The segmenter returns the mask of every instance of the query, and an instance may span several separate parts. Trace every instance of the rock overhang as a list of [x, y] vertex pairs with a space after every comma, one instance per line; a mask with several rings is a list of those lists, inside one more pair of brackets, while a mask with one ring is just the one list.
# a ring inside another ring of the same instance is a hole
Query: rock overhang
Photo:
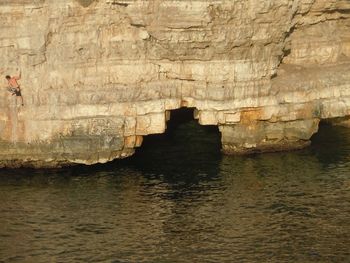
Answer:
[[26, 104], [22, 109], [4, 91], [0, 96], [2, 110], [0, 114], [1, 166], [29, 165], [36, 166], [58, 166], [74, 163], [94, 164], [128, 156], [142, 143], [142, 136], [165, 132], [167, 112], [184, 106], [196, 108], [199, 122], [204, 125], [218, 125], [222, 133], [223, 150], [229, 153], [244, 153], [283, 150], [304, 147], [316, 130], [320, 119], [349, 116], [349, 101], [350, 35], [347, 29], [350, 24], [350, 4], [346, 1], [295, 1], [291, 0], [251, 1], [83, 1], [77, 2], [63, 1], [42, 1], [2, 2], [0, 20], [4, 26], [0, 38], [1, 57], [3, 64], [2, 73], [16, 74], [16, 68], [22, 68], [22, 91]]

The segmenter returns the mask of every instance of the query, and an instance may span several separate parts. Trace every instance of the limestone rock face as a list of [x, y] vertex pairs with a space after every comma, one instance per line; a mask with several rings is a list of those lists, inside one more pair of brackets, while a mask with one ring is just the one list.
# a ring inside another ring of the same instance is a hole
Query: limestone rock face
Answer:
[[[346, 0], [128, 0], [0, 0], [0, 71], [2, 75], [16, 75], [21, 68], [22, 74], [21, 85], [25, 106], [21, 107], [4, 87], [0, 93], [0, 167], [32, 166], [37, 167], [60, 166], [77, 163], [89, 164], [100, 163], [132, 155], [135, 147], [140, 146], [145, 135], [165, 132], [169, 110], [194, 106], [200, 125], [218, 125], [222, 134], [223, 151], [229, 153], [244, 153], [294, 149], [306, 146], [312, 134], [316, 132], [320, 119], [343, 118], [350, 115], [350, 2]], [[6, 79], [1, 85], [6, 88]]]

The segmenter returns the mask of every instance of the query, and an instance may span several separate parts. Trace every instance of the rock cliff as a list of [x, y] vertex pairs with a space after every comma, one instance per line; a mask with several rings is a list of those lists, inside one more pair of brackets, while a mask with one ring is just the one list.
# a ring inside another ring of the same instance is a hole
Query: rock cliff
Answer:
[[[321, 119], [344, 118], [350, 115], [350, 2], [345, 0], [109, 0], [0, 0], [0, 71], [2, 75], [15, 75], [21, 68], [22, 74], [21, 85], [25, 106], [16, 105], [16, 99], [3, 88], [0, 94], [0, 167], [32, 166], [37, 167], [55, 167], [75, 163], [94, 164], [132, 155], [135, 147], [140, 146], [144, 135], [164, 132], [171, 110], [183, 107], [194, 107], [200, 125], [218, 125], [222, 135], [223, 151], [227, 153], [244, 153], [296, 149], [308, 145], [310, 137], [318, 130], [318, 124]], [[7, 87], [4, 78], [2, 86]]]

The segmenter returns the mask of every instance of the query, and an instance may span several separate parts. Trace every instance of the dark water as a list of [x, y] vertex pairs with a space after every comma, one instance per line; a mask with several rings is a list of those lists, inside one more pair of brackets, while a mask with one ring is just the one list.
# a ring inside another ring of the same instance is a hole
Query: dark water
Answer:
[[173, 132], [164, 137], [156, 137], [145, 143], [145, 147], [132, 160], [117, 162], [107, 166], [83, 167], [52, 171], [20, 170], [16, 171], [0, 170], [0, 262], [350, 262], [350, 129], [323, 126], [318, 135], [313, 138], [313, 146], [306, 150], [288, 153], [266, 154], [247, 157], [220, 156], [218, 136], [215, 130], [198, 126], [194, 121], [170, 127]]

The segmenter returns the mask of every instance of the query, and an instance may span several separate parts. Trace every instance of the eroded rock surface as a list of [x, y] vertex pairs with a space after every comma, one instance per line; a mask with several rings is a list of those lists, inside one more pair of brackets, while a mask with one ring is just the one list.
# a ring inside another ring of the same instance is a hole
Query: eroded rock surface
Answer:
[[22, 92], [26, 106], [21, 108], [4, 88], [0, 95], [0, 166], [14, 167], [21, 166], [60, 166], [75, 163], [92, 164], [130, 156], [136, 147], [140, 146], [144, 135], [164, 132], [170, 110], [182, 107], [195, 107], [199, 122], [204, 125], [218, 125], [222, 134], [223, 150], [228, 153], [247, 153], [301, 148], [307, 145], [312, 134], [316, 132], [320, 119], [341, 118], [350, 115], [350, 2], [346, 0], [191, 0], [124, 0], [30, 0], [0, 0], [0, 66], [2, 75], [15, 75], [17, 67], [22, 70]]

